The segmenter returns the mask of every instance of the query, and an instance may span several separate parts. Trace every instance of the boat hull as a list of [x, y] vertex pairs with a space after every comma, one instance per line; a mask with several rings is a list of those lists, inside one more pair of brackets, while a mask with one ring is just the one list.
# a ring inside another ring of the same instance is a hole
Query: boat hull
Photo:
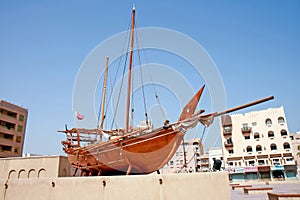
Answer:
[[145, 134], [138, 136], [134, 136], [123, 139], [96, 144], [85, 147], [69, 148], [64, 150], [68, 155], [69, 162], [75, 167], [82, 170], [83, 175], [107, 175], [130, 174], [147, 174], [158, 170], [162, 167], [172, 158], [179, 146], [183, 138], [184, 134], [181, 130], [174, 130], [171, 128], [166, 129], [162, 129], [153, 133]]

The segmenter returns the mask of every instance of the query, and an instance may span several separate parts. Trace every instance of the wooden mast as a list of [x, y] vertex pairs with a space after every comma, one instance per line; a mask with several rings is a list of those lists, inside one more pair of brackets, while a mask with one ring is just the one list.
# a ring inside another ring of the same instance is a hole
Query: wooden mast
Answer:
[[132, 13], [131, 26], [131, 30], [130, 47], [130, 58], [129, 63], [128, 78], [127, 93], [127, 97], [126, 114], [126, 133], [130, 132], [129, 131], [129, 122], [130, 108], [130, 104], [131, 86], [131, 77], [132, 63], [133, 53], [134, 35], [135, 17], [135, 6], [133, 6]]
[[[104, 77], [103, 86], [102, 100], [101, 109], [101, 115], [100, 126], [99, 126], [102, 131], [103, 127], [105, 116], [105, 110], [104, 106], [105, 108], [106, 92], [107, 79], [108, 73], [108, 67], [109, 59], [107, 56], [106, 61], [106, 65]], [[102, 141], [102, 134], [100, 134], [100, 141]]]

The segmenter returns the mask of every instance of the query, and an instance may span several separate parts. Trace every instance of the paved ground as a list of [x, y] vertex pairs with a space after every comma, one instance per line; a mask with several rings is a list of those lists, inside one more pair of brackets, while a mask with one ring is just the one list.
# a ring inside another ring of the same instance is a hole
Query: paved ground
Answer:
[[[275, 183], [270, 182], [269, 185], [263, 184], [252, 184], [252, 187], [273, 187], [273, 193], [300, 193], [300, 180], [299, 182], [287, 183], [279, 183], [273, 182]], [[244, 190], [232, 190], [231, 188], [231, 199], [234, 200], [268, 200], [268, 198], [267, 193], [263, 194], [246, 194], [242, 191]], [[248, 186], [248, 183], [243, 183], [240, 185], [247, 184]]]

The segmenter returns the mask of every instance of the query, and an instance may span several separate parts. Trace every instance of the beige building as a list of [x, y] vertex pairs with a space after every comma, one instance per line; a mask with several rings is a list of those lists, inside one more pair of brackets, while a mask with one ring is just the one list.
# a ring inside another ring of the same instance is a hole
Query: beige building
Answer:
[[0, 100], [0, 158], [7, 157], [17, 157], [22, 155], [24, 142], [27, 118], [28, 111], [24, 108], [2, 100]]
[[209, 164], [209, 169], [212, 170], [213, 170], [213, 167], [215, 160], [220, 160], [221, 162], [221, 169], [222, 171], [225, 167], [225, 165], [223, 157], [223, 152], [222, 148], [211, 148], [208, 150]]
[[[182, 173], [186, 172], [190, 173], [199, 171], [200, 169], [200, 158], [203, 153], [203, 149], [202, 144], [199, 138], [197, 138], [186, 141], [180, 145], [172, 159], [163, 167], [160, 171], [165, 174], [168, 173]], [[184, 153], [185, 151], [185, 155], [184, 157]], [[186, 162], [186, 167], [185, 165]]]
[[214, 171], [214, 168], [213, 170], [215, 160], [220, 160], [222, 164], [221, 165], [221, 171], [224, 170], [225, 165], [224, 164], [223, 153], [222, 148], [211, 148], [207, 151], [209, 152], [202, 155], [198, 158], [199, 171], [204, 172]]
[[291, 146], [291, 140], [289, 136], [288, 126], [283, 107], [278, 108], [270, 108], [266, 110], [256, 111], [243, 114], [239, 114], [229, 115], [221, 117], [221, 133], [223, 153], [224, 154], [225, 168], [229, 171], [230, 175], [233, 180], [255, 180], [259, 179], [274, 180], [279, 180], [294, 179], [296, 176], [296, 167], [294, 157]]
[[298, 178], [300, 178], [300, 132], [296, 132], [298, 133], [290, 133], [290, 137], [292, 145], [292, 148], [294, 155], [295, 160], [297, 164]]
[[202, 172], [206, 172], [210, 171], [209, 155], [210, 154], [206, 153], [202, 155], [198, 158], [198, 163], [199, 169], [198, 171]]

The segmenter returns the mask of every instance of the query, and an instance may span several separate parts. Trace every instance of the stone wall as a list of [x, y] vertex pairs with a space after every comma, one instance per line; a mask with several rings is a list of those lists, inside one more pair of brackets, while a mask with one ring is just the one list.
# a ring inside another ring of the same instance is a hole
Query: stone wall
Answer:
[[86, 177], [46, 178], [8, 179], [0, 179], [0, 199], [7, 200], [42, 200], [69, 200], [83, 199], [112, 200], [124, 199], [135, 200], [145, 199], [148, 200], [191, 199], [215, 200], [219, 199], [226, 200], [230, 200], [230, 190], [227, 172], [215, 172], [213, 173], [174, 174], [165, 174], [161, 175], [153, 174], [147, 175], [98, 177]]
[[28, 157], [12, 158], [8, 158], [0, 159], [0, 179], [32, 178], [53, 177], [63, 177], [70, 176], [70, 166], [67, 157], [59, 156], [39, 156], [37, 157]]

